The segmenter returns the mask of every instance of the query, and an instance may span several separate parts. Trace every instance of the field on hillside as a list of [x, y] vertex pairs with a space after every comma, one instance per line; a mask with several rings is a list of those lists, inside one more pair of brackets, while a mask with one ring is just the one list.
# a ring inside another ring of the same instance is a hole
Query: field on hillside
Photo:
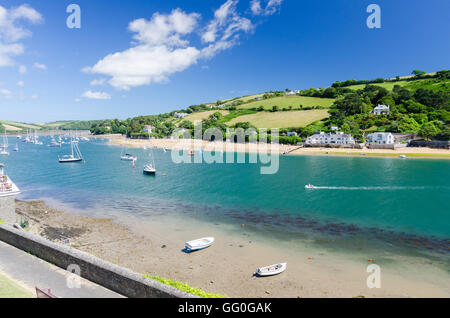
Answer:
[[[390, 91], [392, 91], [395, 85], [404, 86], [408, 85], [411, 82], [405, 81], [399, 81], [397, 82], [389, 82], [381, 83], [369, 84], [372, 85], [382, 87]], [[366, 85], [367, 84], [362, 84], [358, 85], [354, 85], [346, 87], [347, 88], [354, 90], [364, 89]]]
[[2, 124], [4, 128], [5, 129], [10, 132], [12, 131], [13, 132], [18, 131], [22, 131], [22, 128], [17, 127], [6, 124]]
[[262, 94], [256, 94], [242, 97], [238, 98], [229, 99], [224, 101], [224, 104], [229, 105], [233, 103], [234, 101], [241, 100], [245, 102], [249, 101], [250, 100], [255, 99], [255, 98], [264, 96], [264, 94], [260, 93]]
[[326, 109], [320, 109], [316, 110], [295, 111], [263, 112], [259, 112], [254, 114], [239, 116], [226, 124], [230, 126], [240, 122], [249, 122], [258, 128], [268, 128], [266, 129], [275, 128], [304, 127], [315, 121], [321, 120], [329, 117], [328, 110]]
[[330, 107], [333, 103], [335, 99], [322, 98], [299, 96], [293, 95], [295, 96], [288, 96], [276, 97], [264, 100], [252, 102], [244, 105], [238, 106], [238, 109], [242, 109], [257, 108], [262, 106], [266, 109], [272, 109], [273, 106], [278, 106], [280, 109], [291, 106], [295, 109], [299, 109], [299, 106], [308, 107], [317, 106]]
[[0, 120], [0, 123], [8, 130], [14, 131], [18, 131], [28, 129], [34, 129], [38, 130], [41, 129], [41, 126], [33, 124], [29, 124], [21, 123], [10, 121]]
[[60, 126], [64, 126], [63, 125], [71, 123], [71, 121], [59, 121], [57, 122], [53, 122], [42, 124], [44, 126], [51, 128], [56, 128]]
[[193, 122], [196, 120], [204, 120], [208, 118], [211, 115], [217, 112], [219, 112], [223, 114], [221, 115], [226, 115], [230, 112], [222, 110], [213, 110], [211, 111], [199, 112], [193, 113], [185, 117], [184, 119], [180, 120], [180, 122], [183, 120], [188, 120], [192, 122]]

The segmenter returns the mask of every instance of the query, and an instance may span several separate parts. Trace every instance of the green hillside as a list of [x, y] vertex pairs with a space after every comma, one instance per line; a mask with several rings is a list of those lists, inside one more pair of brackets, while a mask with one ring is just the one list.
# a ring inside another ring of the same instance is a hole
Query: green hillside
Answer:
[[271, 110], [275, 105], [281, 109], [286, 108], [294, 110], [295, 109], [300, 109], [306, 107], [312, 107], [317, 106], [329, 108], [333, 103], [335, 99], [326, 98], [322, 98], [302, 96], [292, 95], [294, 96], [287, 96], [275, 97], [253, 102], [248, 103], [238, 106], [238, 108], [247, 109], [263, 107], [266, 110]]
[[[334, 83], [327, 88], [312, 88], [299, 91], [294, 95], [286, 91], [273, 91], [238, 97], [207, 104], [192, 105], [186, 108], [159, 115], [140, 116], [124, 120], [64, 121], [40, 124], [29, 124], [6, 121], [0, 121], [0, 125], [11, 131], [28, 128], [45, 130], [62, 129], [90, 129], [93, 134], [122, 133], [134, 137], [148, 137], [148, 133], [143, 131], [144, 125], [152, 125], [154, 128], [151, 135], [157, 138], [168, 137], [178, 126], [193, 131], [195, 121], [202, 120], [203, 129], [215, 127], [222, 130], [225, 136], [226, 128], [279, 128], [285, 131], [296, 131], [303, 139], [317, 131], [329, 131], [332, 126], [338, 126], [343, 132], [351, 133], [358, 139], [363, 140], [366, 134], [373, 131], [384, 131], [404, 133], [416, 133], [427, 139], [449, 139], [450, 133], [450, 71], [444, 70], [434, 73], [427, 73], [420, 71], [414, 71], [412, 76], [408, 76], [384, 79], [380, 78], [372, 80], [349, 80]], [[388, 115], [375, 116], [370, 112], [379, 104], [390, 105], [390, 111]], [[280, 141], [283, 142], [296, 143], [301, 138], [297, 137]], [[175, 117], [176, 112], [189, 114], [180, 120]]]

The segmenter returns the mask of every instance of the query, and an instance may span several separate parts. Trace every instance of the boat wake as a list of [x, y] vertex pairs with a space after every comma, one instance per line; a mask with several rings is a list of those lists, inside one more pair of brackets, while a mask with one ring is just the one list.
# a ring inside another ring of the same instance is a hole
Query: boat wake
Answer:
[[436, 189], [436, 187], [424, 186], [365, 186], [357, 187], [335, 186], [314, 186], [314, 188], [312, 189], [319, 190], [368, 190], [372, 191], [381, 190], [417, 190]]

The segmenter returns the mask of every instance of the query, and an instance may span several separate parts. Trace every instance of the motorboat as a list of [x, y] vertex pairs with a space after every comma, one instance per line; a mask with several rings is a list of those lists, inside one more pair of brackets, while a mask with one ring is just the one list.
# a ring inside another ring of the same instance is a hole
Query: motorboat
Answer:
[[306, 186], [305, 184], [305, 189], [315, 189], [318, 187], [316, 187], [311, 184], [307, 184]]
[[9, 178], [5, 173], [4, 171], [5, 165], [1, 163], [0, 164], [0, 197], [2, 197], [20, 194], [20, 190]]
[[121, 160], [124, 161], [135, 161], [137, 160], [137, 156], [130, 154], [126, 154], [122, 156], [121, 155]]

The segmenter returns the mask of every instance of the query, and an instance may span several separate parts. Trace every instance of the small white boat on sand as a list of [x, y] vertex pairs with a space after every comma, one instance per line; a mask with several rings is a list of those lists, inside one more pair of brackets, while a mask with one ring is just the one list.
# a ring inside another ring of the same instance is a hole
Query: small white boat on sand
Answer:
[[285, 271], [287, 267], [287, 263], [279, 263], [281, 264], [276, 264], [265, 267], [259, 268], [257, 269], [256, 274], [259, 276], [271, 276], [280, 274]]
[[196, 251], [201, 250], [207, 248], [212, 245], [215, 239], [213, 238], [215, 237], [205, 237], [207, 238], [203, 238], [190, 241], [185, 243], [185, 250], [188, 252]]
[[315, 189], [318, 188], [310, 184], [306, 185], [305, 184], [305, 189]]

